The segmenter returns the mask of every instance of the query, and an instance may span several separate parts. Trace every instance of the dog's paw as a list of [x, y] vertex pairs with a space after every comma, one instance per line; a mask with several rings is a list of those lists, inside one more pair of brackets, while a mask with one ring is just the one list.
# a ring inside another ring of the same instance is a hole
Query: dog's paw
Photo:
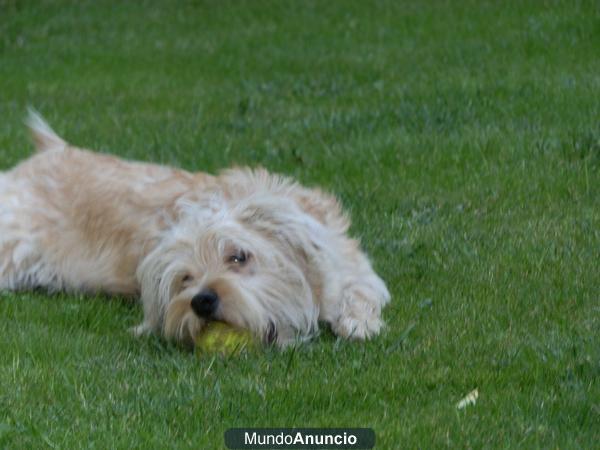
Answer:
[[360, 296], [352, 296], [351, 298], [347, 298], [345, 303], [342, 304], [342, 310], [340, 314], [331, 324], [333, 332], [343, 338], [364, 340], [379, 334], [383, 326], [383, 322], [381, 318], [381, 299], [369, 300]]
[[130, 328], [129, 331], [136, 337], [142, 337], [151, 334], [152, 330], [145, 322], [142, 323], [136, 326]]
[[342, 300], [339, 304], [340, 306], [337, 317], [331, 321], [332, 330], [338, 335], [345, 338], [354, 339], [367, 339], [379, 334], [384, 324], [381, 318], [382, 307], [391, 300], [388, 290], [378, 277], [374, 277], [376, 283], [367, 283], [355, 284], [343, 291]]
[[333, 332], [337, 335], [349, 339], [355, 339], [362, 340], [370, 338], [379, 334], [384, 324], [381, 318], [377, 316], [367, 317], [354, 317], [350, 315], [341, 317], [336, 321], [331, 324]]

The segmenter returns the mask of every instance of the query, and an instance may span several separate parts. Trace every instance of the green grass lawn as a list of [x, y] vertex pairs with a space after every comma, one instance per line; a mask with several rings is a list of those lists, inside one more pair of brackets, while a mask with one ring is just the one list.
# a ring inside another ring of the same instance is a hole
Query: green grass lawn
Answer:
[[[357, 426], [374, 428], [378, 448], [598, 448], [600, 429], [600, 7], [596, 1], [229, 1], [145, 2], [0, 0], [0, 169], [7, 169], [32, 152], [23, 123], [27, 105], [35, 105], [61, 135], [74, 143], [127, 157], [211, 172], [230, 165], [261, 165], [336, 192], [353, 218], [352, 234], [359, 236], [394, 297], [385, 314], [387, 329], [367, 344], [340, 341], [324, 328], [319, 339], [295, 349], [257, 353], [236, 358], [202, 357], [154, 338], [136, 340], [126, 331], [141, 320], [141, 308], [116, 299], [34, 293], [0, 294], [0, 448], [223, 448], [223, 433], [228, 427]], [[477, 404], [458, 411], [455, 404], [475, 387], [480, 391]]]

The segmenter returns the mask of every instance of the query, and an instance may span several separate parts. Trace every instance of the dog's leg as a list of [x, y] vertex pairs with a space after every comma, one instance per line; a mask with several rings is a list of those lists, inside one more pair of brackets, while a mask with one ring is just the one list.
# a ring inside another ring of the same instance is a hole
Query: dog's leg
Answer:
[[298, 189], [295, 195], [295, 199], [305, 213], [317, 221], [305, 220], [306, 234], [298, 248], [307, 253], [309, 267], [312, 267], [311, 283], [320, 307], [319, 320], [330, 323], [332, 329], [337, 335], [348, 338], [364, 339], [378, 334], [383, 324], [381, 317], [382, 307], [390, 301], [390, 295], [383, 281], [374, 271], [368, 258], [361, 249], [358, 241], [348, 236], [349, 221], [336, 198], [319, 190]]
[[321, 260], [321, 271], [323, 283], [321, 299], [320, 320], [330, 323], [333, 331], [338, 335], [347, 338], [366, 339], [379, 333], [383, 324], [381, 313], [383, 306], [389, 302], [390, 295], [383, 281], [374, 271], [366, 255], [361, 251], [357, 242], [344, 236], [329, 242], [324, 256]]
[[41, 260], [40, 256], [36, 250], [35, 239], [35, 230], [31, 219], [25, 212], [24, 192], [20, 189], [18, 184], [6, 174], [0, 174], [0, 290], [17, 290], [31, 288], [50, 283], [53, 277]]

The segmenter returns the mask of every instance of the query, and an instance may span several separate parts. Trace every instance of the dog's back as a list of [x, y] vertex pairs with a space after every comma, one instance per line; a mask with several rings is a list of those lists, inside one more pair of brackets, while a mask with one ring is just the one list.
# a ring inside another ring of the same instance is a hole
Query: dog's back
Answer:
[[71, 290], [100, 291], [124, 294], [137, 292], [135, 270], [147, 242], [152, 241], [168, 219], [161, 211], [168, 215], [168, 205], [173, 204], [175, 199], [198, 184], [198, 178], [184, 171], [152, 164], [125, 161], [109, 155], [101, 154], [71, 146], [56, 134], [36, 112], [30, 111], [28, 122], [37, 152], [11, 170], [0, 175], [0, 288], [19, 289], [42, 287], [52, 290]]

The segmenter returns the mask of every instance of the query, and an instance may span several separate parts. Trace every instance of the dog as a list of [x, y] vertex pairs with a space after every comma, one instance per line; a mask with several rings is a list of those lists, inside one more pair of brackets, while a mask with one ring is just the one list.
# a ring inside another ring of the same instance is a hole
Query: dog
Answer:
[[316, 335], [319, 322], [327, 322], [337, 336], [362, 340], [378, 334], [382, 327], [381, 309], [391, 300], [388, 290], [356, 240], [348, 236], [349, 220], [334, 196], [319, 189], [304, 187], [290, 179], [259, 168], [232, 168], [215, 175], [141, 162], [134, 162], [72, 146], [56, 134], [37, 112], [30, 110], [27, 121], [37, 152], [7, 172], [0, 172], [0, 290], [14, 291], [41, 288], [51, 291], [99, 293], [142, 298], [143, 322], [132, 329], [136, 335], [156, 333], [168, 339], [192, 344], [208, 321], [220, 321], [250, 331], [264, 342], [282, 346]]

